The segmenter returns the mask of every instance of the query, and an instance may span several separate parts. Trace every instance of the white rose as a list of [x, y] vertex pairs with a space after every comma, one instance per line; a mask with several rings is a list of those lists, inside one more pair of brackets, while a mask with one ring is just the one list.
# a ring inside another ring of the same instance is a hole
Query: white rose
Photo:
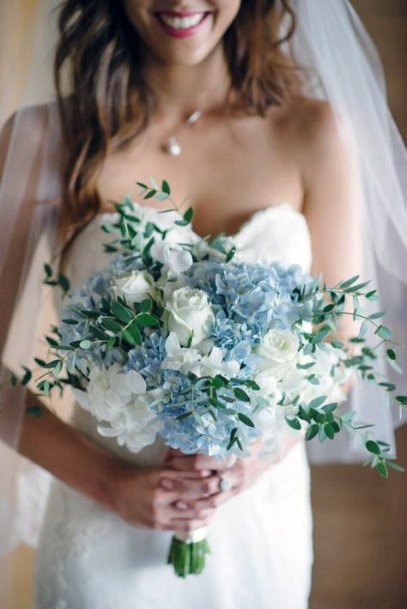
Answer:
[[131, 273], [122, 277], [115, 279], [111, 289], [112, 289], [115, 298], [121, 297], [125, 299], [126, 303], [130, 306], [137, 302], [140, 302], [148, 296], [155, 298], [154, 281], [153, 277], [145, 271], [133, 270]]
[[150, 250], [151, 255], [166, 266], [171, 271], [176, 274], [184, 272], [192, 265], [193, 261], [191, 253], [180, 245], [162, 240], [163, 241], [158, 241], [153, 244]]
[[274, 376], [281, 377], [292, 365], [297, 356], [299, 344], [297, 336], [291, 332], [284, 330], [272, 329], [267, 332], [260, 345], [256, 348], [255, 352], [261, 357], [261, 361], [256, 365], [259, 372], [267, 371]]
[[264, 359], [279, 363], [290, 361], [294, 358], [297, 352], [299, 344], [297, 336], [291, 332], [284, 330], [272, 329], [267, 332], [258, 348], [258, 352]]
[[214, 321], [214, 315], [206, 293], [204, 291], [187, 287], [183, 287], [174, 291], [170, 299], [166, 305], [168, 328], [170, 332], [175, 332], [179, 340], [180, 344], [184, 346], [188, 345], [189, 340], [192, 334], [191, 346], [195, 346], [208, 337]]

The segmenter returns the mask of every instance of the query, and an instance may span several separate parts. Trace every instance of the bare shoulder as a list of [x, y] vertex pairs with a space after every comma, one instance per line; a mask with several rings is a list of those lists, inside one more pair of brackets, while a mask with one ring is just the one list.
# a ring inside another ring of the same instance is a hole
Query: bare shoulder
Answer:
[[281, 135], [280, 139], [290, 149], [291, 157], [295, 159], [299, 170], [305, 179], [309, 176], [324, 169], [334, 168], [345, 163], [350, 151], [350, 143], [349, 132], [337, 113], [327, 101], [312, 98], [296, 96], [289, 100], [276, 115], [277, 127]]
[[328, 101], [300, 96], [294, 96], [281, 107], [280, 112], [276, 114], [277, 127], [291, 145], [295, 145], [299, 151], [306, 150], [308, 154], [313, 152], [318, 154], [328, 149], [343, 144], [344, 138], [344, 126]]

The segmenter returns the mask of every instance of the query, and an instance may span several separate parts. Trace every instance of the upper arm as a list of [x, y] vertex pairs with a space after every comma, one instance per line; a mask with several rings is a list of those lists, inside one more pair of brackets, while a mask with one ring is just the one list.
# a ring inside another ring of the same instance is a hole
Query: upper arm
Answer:
[[311, 236], [313, 255], [312, 272], [322, 274], [327, 284], [332, 284], [361, 272], [362, 253], [361, 248], [361, 226], [362, 192], [359, 168], [349, 132], [327, 104], [323, 102], [318, 102], [312, 110], [308, 128], [309, 135], [303, 167], [303, 179], [305, 196], [303, 211], [308, 223]]
[[[326, 102], [317, 102], [308, 109], [307, 118], [304, 122], [306, 129], [305, 153], [303, 153], [302, 174], [304, 190], [304, 204], [303, 209], [310, 231], [313, 257], [312, 274], [321, 274], [325, 283], [331, 286], [352, 276], [362, 274], [362, 214], [363, 192], [358, 162], [350, 133]], [[339, 338], [344, 339], [356, 333], [351, 315], [341, 318], [339, 328]]]

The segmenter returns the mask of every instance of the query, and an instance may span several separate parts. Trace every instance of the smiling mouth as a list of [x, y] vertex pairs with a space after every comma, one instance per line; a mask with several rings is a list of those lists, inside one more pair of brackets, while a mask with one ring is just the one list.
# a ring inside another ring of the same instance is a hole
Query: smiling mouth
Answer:
[[200, 11], [184, 13], [181, 13], [173, 11], [162, 11], [154, 13], [159, 22], [168, 33], [176, 33], [185, 34], [192, 33], [199, 28], [199, 27], [211, 13], [207, 11]]

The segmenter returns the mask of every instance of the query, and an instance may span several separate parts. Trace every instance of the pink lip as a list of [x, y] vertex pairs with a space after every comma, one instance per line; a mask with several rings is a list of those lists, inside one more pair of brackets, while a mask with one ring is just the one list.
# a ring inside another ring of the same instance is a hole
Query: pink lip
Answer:
[[[155, 16], [158, 22], [164, 31], [171, 36], [177, 38], [182, 38], [191, 36], [195, 34], [204, 24], [211, 13], [206, 11], [202, 19], [202, 20], [195, 25], [189, 28], [181, 30], [172, 27], [160, 20], [160, 19], [156, 13]], [[174, 11], [167, 10], [163, 11], [159, 12], [170, 16], [186, 17], [184, 16], [195, 15], [198, 11], [188, 11], [180, 12]]]

